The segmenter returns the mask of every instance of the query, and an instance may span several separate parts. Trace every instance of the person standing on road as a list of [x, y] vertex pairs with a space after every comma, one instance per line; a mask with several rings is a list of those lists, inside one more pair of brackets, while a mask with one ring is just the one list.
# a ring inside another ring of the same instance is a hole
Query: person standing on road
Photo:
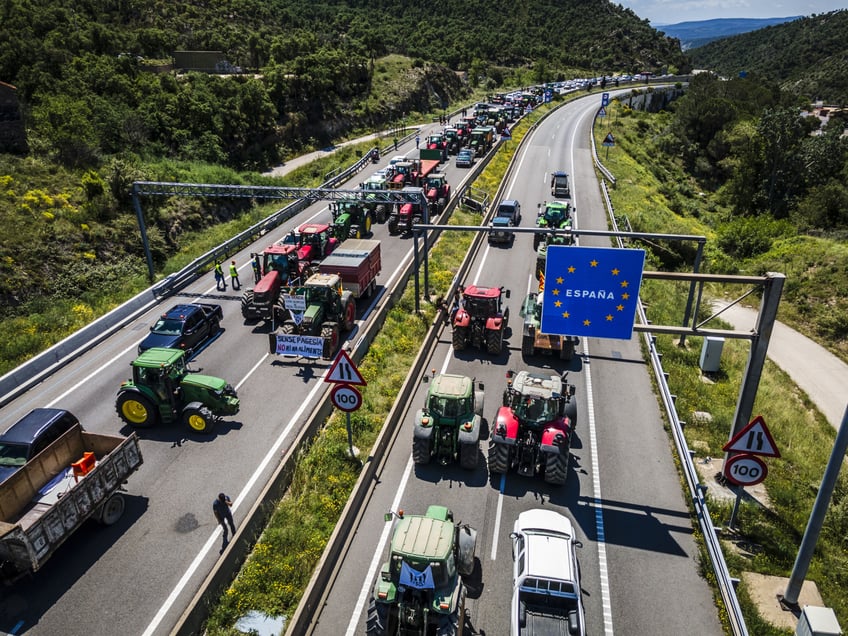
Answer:
[[223, 270], [222, 265], [220, 261], [216, 261], [215, 265], [215, 269], [216, 289], [226, 291], [226, 284]]
[[212, 505], [213, 513], [218, 523], [223, 528], [223, 543], [220, 551], [222, 554], [228, 543], [228, 523], [229, 529], [235, 536], [235, 529], [233, 517], [230, 508], [232, 504], [231, 499], [223, 492], [218, 495]]
[[420, 148], [419, 147], [420, 139], [419, 135], [416, 135], [415, 139], [416, 149]]
[[258, 283], [261, 277], [261, 268], [258, 254], [253, 254], [251, 262], [254, 275], [254, 282]]
[[240, 289], [240, 282], [238, 276], [238, 270], [236, 266], [236, 262], [234, 259], [231, 263], [229, 270], [230, 270], [231, 281], [233, 289], [236, 290]]
[[394, 150], [397, 150], [398, 148], [398, 141], [397, 137], [394, 137], [393, 141], [394, 145]]

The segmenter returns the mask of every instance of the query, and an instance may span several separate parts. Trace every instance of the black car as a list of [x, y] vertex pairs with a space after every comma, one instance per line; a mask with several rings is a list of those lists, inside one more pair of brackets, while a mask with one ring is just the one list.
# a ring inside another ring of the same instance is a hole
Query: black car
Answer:
[[0, 482], [5, 480], [17, 471], [39, 453], [78, 423], [78, 419], [67, 410], [48, 408], [39, 408], [33, 410], [13, 425], [0, 436]]
[[139, 354], [153, 347], [182, 349], [189, 353], [195, 352], [199, 346], [216, 335], [219, 331], [223, 313], [220, 305], [208, 303], [189, 303], [175, 305], [160, 317], [150, 329], [150, 334], [142, 340], [138, 348]]

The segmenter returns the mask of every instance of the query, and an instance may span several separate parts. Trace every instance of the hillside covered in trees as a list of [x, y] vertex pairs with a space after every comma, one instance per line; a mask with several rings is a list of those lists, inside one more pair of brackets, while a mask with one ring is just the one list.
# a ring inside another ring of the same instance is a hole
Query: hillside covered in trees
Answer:
[[778, 84], [786, 90], [810, 100], [821, 100], [832, 105], [848, 105], [848, 40], [848, 9], [809, 17], [712, 42], [708, 45], [687, 51], [694, 67], [713, 70], [727, 77], [733, 77], [744, 71], [750, 76], [756, 76]]
[[[409, 82], [427, 87], [437, 109], [461, 96], [458, 84], [445, 80], [446, 71], [468, 71], [472, 83], [501, 84], [507, 67], [531, 69], [538, 80], [549, 80], [578, 69], [590, 73], [678, 68], [686, 62], [676, 40], [666, 38], [630, 11], [604, 0], [534, 0], [519, 4], [503, 0], [365, 1], [225, 0], [190, 2], [123, 0], [33, 0], [5, 0], [0, 6], [0, 81], [15, 85], [23, 102], [33, 149], [53, 154], [65, 165], [95, 165], [101, 156], [125, 153], [204, 160], [240, 168], [263, 167], [277, 162], [283, 154], [313, 143], [324, 144], [352, 129], [379, 126], [402, 112], [427, 111], [427, 99], [402, 90], [399, 95], [373, 94], [377, 59], [393, 53], [413, 59], [419, 71]], [[179, 51], [220, 50], [231, 64], [247, 72], [226, 82], [197, 73], [187, 77], [149, 72], [146, 62], [168, 60]]]

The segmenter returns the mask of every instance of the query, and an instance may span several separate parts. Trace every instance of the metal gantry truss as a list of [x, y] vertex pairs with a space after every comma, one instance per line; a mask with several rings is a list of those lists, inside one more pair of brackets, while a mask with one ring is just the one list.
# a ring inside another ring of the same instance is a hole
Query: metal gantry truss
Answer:
[[263, 186], [166, 182], [137, 181], [132, 184], [131, 194], [147, 262], [149, 278], [153, 281], [155, 274], [154, 266], [141, 205], [141, 196], [184, 196], [193, 197], [266, 199], [271, 200], [278, 199], [301, 200], [311, 203], [322, 200], [332, 201], [353, 200], [392, 204], [417, 203], [427, 210], [426, 199], [420, 190], [376, 190], [321, 188], [304, 188], [273, 186]]

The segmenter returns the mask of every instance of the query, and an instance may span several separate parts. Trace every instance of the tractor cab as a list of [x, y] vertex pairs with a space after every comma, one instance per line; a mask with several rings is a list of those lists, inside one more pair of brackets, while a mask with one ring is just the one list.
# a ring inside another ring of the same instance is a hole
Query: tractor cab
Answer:
[[331, 253], [338, 243], [338, 239], [331, 235], [331, 228], [329, 224], [311, 223], [300, 226], [299, 231], [299, 248], [297, 252], [298, 260], [302, 261], [311, 262], [317, 261], [322, 259]]

